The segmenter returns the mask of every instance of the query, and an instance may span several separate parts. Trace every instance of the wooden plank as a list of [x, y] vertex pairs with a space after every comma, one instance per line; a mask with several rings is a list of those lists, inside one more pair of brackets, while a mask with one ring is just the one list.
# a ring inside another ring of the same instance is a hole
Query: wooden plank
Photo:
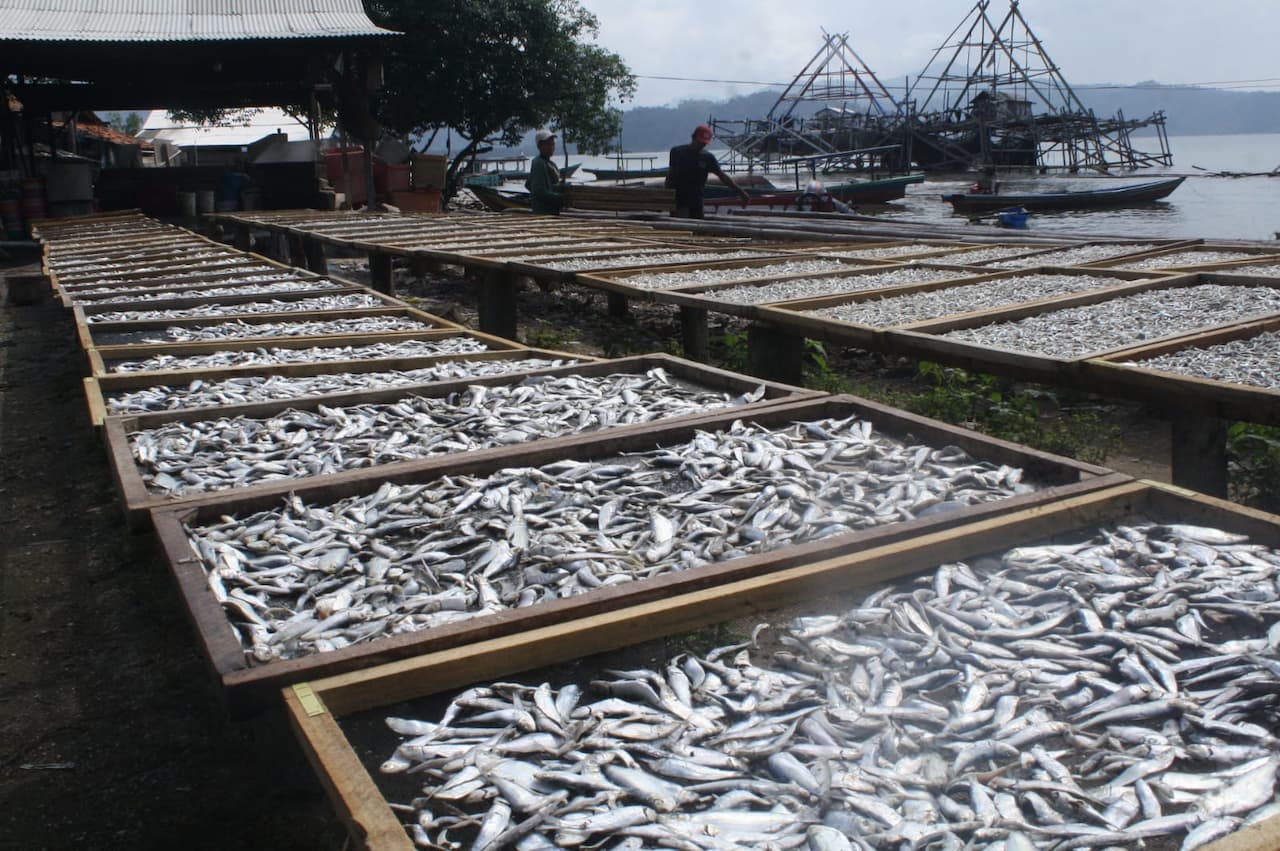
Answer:
[[[90, 415], [95, 426], [101, 426], [107, 410], [106, 397], [112, 394], [173, 383], [188, 383], [195, 377], [208, 382], [229, 378], [261, 375], [310, 376], [341, 373], [365, 373], [408, 370], [436, 366], [447, 362], [509, 360], [534, 358], [575, 360], [582, 363], [599, 361], [594, 357], [547, 350], [517, 347], [462, 355], [444, 355], [410, 358], [393, 358], [266, 365], [251, 365], [213, 370], [103, 374], [86, 379], [85, 386]], [[207, 411], [213, 408], [196, 409]]]
[[[1127, 477], [1113, 474], [1071, 486], [1060, 486], [1040, 494], [1041, 500], [1018, 497], [997, 509], [989, 505], [963, 517], [950, 516], [939, 522], [911, 523], [869, 530], [840, 540], [830, 539], [639, 581], [518, 609], [484, 615], [429, 630], [384, 638], [367, 645], [361, 645], [301, 659], [278, 661], [252, 668], [239, 667], [226, 673], [221, 681], [236, 712], [254, 712], [280, 685], [350, 671], [450, 648], [458, 648], [463, 655], [473, 650], [478, 642], [519, 635], [554, 624], [612, 611], [620, 607], [670, 600], [677, 595], [742, 579], [763, 575], [888, 542], [915, 540], [938, 529], [964, 526], [997, 515], [1064, 500], [1089, 491], [1109, 488], [1128, 482]], [[156, 513], [156, 525], [174, 523], [169, 512]]]
[[509, 271], [498, 269], [487, 269], [484, 274], [479, 290], [478, 311], [478, 325], [482, 331], [515, 340], [517, 334], [517, 301], [515, 276]]
[[[90, 341], [84, 348], [117, 345], [168, 345], [170, 342], [144, 343], [111, 343], [103, 339], [171, 328], [207, 329], [222, 326], [258, 326], [361, 319], [407, 319], [420, 323], [423, 329], [462, 331], [461, 326], [408, 306], [398, 307], [389, 304], [384, 307], [257, 314], [242, 314], [153, 320], [140, 322], [94, 323], [81, 326], [90, 333]], [[277, 331], [226, 339], [244, 340], [251, 339], [276, 341], [284, 338]], [[332, 335], [321, 335], [312, 339], [324, 339]]]
[[[261, 338], [247, 340], [216, 340], [167, 343], [101, 346], [95, 347], [105, 362], [110, 362], [166, 354], [175, 356], [208, 354], [217, 352], [254, 350], [262, 347]], [[328, 335], [303, 337], [279, 337], [272, 340], [273, 347], [288, 349], [308, 348], [319, 345], [342, 346], [367, 345], [388, 342], [400, 342], [408, 340], [437, 340], [454, 337], [479, 337], [474, 332], [458, 331], [445, 328], [365, 334]], [[485, 336], [485, 342], [497, 341], [497, 337]]]
[[1171, 457], [1173, 482], [1177, 485], [1214, 496], [1226, 497], [1228, 490], [1227, 445], [1227, 424], [1217, 417], [1189, 412], [1171, 418]]
[[195, 630], [201, 652], [215, 678], [227, 671], [243, 669], [246, 665], [244, 650], [226, 618], [208, 583], [207, 577], [179, 526], [156, 527], [158, 541], [163, 551], [168, 554], [168, 567], [174, 578], [185, 610]]
[[391, 851], [413, 851], [414, 845], [346, 739], [333, 716], [325, 710], [321, 701], [307, 692], [305, 685], [283, 690], [283, 698], [288, 718], [302, 749], [352, 838], [361, 848]]
[[203, 296], [188, 296], [169, 299], [143, 300], [115, 302], [76, 301], [70, 306], [83, 312], [86, 317], [109, 312], [141, 310], [177, 310], [211, 304], [241, 304], [271, 300], [297, 300], [322, 296], [338, 296], [359, 293], [372, 293], [367, 288], [355, 285], [301, 290], [291, 290], [276, 292], [258, 292], [220, 295], [215, 297]]
[[[429, 479], [457, 471], [460, 465], [492, 471], [507, 465], [525, 466], [531, 458], [556, 459], [592, 450], [595, 444], [641, 449], [648, 438], [686, 423], [690, 429], [702, 424], [721, 425], [729, 412], [738, 417], [756, 416], [776, 404], [817, 396], [813, 393], [783, 395], [776, 391], [764, 401], [742, 406], [714, 408], [707, 411], [629, 425], [616, 425], [592, 431], [537, 439], [515, 446], [495, 446], [458, 453], [438, 454], [407, 461], [392, 461], [321, 475], [273, 479], [254, 484], [181, 496], [155, 495], [148, 490], [135, 460], [127, 434], [142, 428], [152, 428], [167, 422], [200, 422], [231, 414], [225, 409], [210, 408], [136, 416], [108, 416], [103, 420], [104, 439], [108, 447], [112, 473], [130, 528], [144, 529], [154, 511], [221, 505], [233, 500], [237, 505], [256, 504], [265, 509], [291, 494], [312, 494], [330, 499], [332, 494], [361, 492], [370, 480], [402, 482]], [[291, 408], [338, 404], [332, 397], [264, 403], [244, 407], [260, 417]], [[506, 375], [487, 379], [419, 386], [419, 394], [435, 396], [481, 383], [490, 385], [504, 381]], [[383, 401], [405, 398], [400, 388], [357, 394]], [[742, 389], [754, 389], [759, 383], [749, 379]], [[555, 371], [571, 373], [579, 367], [563, 367]], [[518, 381], [528, 376], [523, 373], [512, 376]], [[584, 368], [595, 371], [599, 365], [591, 364]]]
[[1124, 508], [1139, 505], [1147, 487], [1132, 483], [1012, 514], [832, 558], [813, 561], [764, 574], [533, 629], [311, 682], [311, 686], [335, 715], [341, 716], [578, 658], [584, 646], [602, 652], [783, 607], [812, 598], [843, 593], [920, 572], [948, 562], [1092, 525]]
[[1011, 321], [1051, 309], [1094, 303], [1155, 288], [1166, 282], [1184, 280], [1164, 275], [1086, 271], [1071, 267], [1040, 267], [944, 279], [915, 284], [846, 293], [809, 299], [774, 302], [769, 305], [780, 310], [805, 312], [870, 301], [942, 290], [954, 290], [1017, 278], [1041, 275], [1057, 275], [1068, 277], [1111, 278], [1116, 282], [1115, 286], [1083, 291], [949, 316], [937, 317], [924, 321], [885, 327], [899, 327], [940, 334], [958, 328], [987, 324], [993, 321]]
[[710, 357], [708, 323], [708, 314], [706, 310], [684, 307], [679, 307], [682, 336], [682, 345], [683, 351], [686, 356], [699, 361], [707, 361]]
[[1202, 851], [1280, 851], [1280, 816], [1275, 816], [1202, 847]]
[[372, 289], [378, 292], [394, 296], [393, 257], [385, 252], [370, 250], [367, 255]]
[[768, 323], [757, 322], [748, 327], [748, 362], [751, 373], [767, 379], [792, 384], [803, 384], [803, 358], [805, 350], [805, 337]]
[[1188, 411], [1217, 418], [1280, 425], [1280, 390], [1255, 385], [1231, 383], [1151, 368], [1143, 362], [1165, 354], [1196, 348], [1204, 348], [1236, 340], [1245, 340], [1260, 334], [1280, 331], [1280, 318], [1256, 322], [1248, 322], [1166, 340], [1107, 354], [1104, 358], [1088, 360], [1081, 364], [1082, 380], [1104, 393], [1137, 399], [1164, 409], [1174, 418]]
[[306, 259], [306, 268], [319, 275], [325, 275], [328, 271], [328, 264], [323, 243], [315, 238], [304, 239], [303, 248]]
[[[432, 630], [388, 638], [298, 660], [280, 661], [225, 675], [224, 685], [250, 704], [262, 698], [262, 689], [314, 675], [320, 669], [333, 673], [445, 646], [459, 645], [537, 625], [727, 581], [951, 527], [1096, 490], [1129, 480], [1106, 470], [1020, 447], [851, 397], [830, 397], [816, 400], [772, 403], [750, 415], [751, 421], [765, 427], [785, 427], [797, 421], [845, 417], [855, 413], [872, 421], [877, 431], [934, 446], [957, 445], [981, 460], [1023, 468], [1024, 480], [1044, 486], [1039, 490], [1007, 499], [861, 531], [631, 583], [522, 609], [479, 616]], [[274, 506], [289, 492], [313, 502], [330, 502], [350, 496], [371, 493], [387, 481], [420, 484], [447, 475], [485, 475], [510, 466], [537, 466], [570, 457], [577, 460], [606, 459], [624, 452], [684, 442], [703, 431], [725, 428], [744, 415], [741, 408], [631, 429], [540, 441], [522, 446], [471, 453], [445, 461], [412, 462], [397, 466], [401, 472], [360, 471], [233, 492], [178, 508], [152, 511], [152, 523], [169, 530], [163, 538], [171, 562], [189, 555], [181, 523], [199, 524], [227, 515], [242, 515]]]
[[391, 387], [377, 387], [343, 393], [204, 408], [175, 410], [107, 417], [119, 421], [123, 433], [155, 428], [168, 423], [191, 423], [226, 417], [269, 418], [288, 410], [316, 411], [320, 406], [341, 407], [392, 402], [408, 396], [443, 398], [476, 385], [493, 387], [518, 384], [533, 376], [555, 377], [560, 376], [603, 377], [613, 375], [642, 375], [654, 369], [662, 369], [669, 378], [732, 395], [751, 392], [763, 387], [765, 398], [771, 400], [817, 398], [826, 394], [776, 382], [762, 382], [755, 378], [717, 369], [667, 354], [656, 353], [614, 359], [594, 360], [562, 366]]
[[[809, 604], [825, 596], [860, 589], [932, 569], [936, 565], [1078, 532], [1140, 512], [1154, 512], [1157, 520], [1205, 523], [1252, 534], [1258, 525], [1236, 506], [1143, 483], [1132, 483], [948, 532], [943, 532], [740, 581], [542, 627], [516, 635], [500, 637], [310, 682], [302, 694], [315, 697], [325, 715], [338, 721], [359, 712], [383, 709], [404, 701], [445, 694], [456, 689], [512, 676], [580, 658], [584, 646], [601, 653], [743, 617], [753, 617], [794, 603]], [[339, 803], [339, 812], [365, 805], [394, 817], [385, 798], [380, 803], [364, 796], [376, 785], [338, 726], [325, 745], [351, 753], [334, 771], [336, 776], [355, 785], [352, 801]], [[1220, 851], [1262, 851], [1280, 847], [1280, 819], [1274, 819], [1206, 847]], [[309, 714], [303, 701], [286, 688], [284, 698], [289, 716], [304, 723]], [[1280, 518], [1267, 515], [1258, 542], [1275, 546]]]

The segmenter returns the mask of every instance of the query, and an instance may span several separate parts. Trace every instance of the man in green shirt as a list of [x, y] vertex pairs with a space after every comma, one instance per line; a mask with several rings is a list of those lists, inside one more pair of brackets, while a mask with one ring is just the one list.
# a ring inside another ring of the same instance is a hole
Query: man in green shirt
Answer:
[[531, 195], [531, 206], [534, 213], [555, 215], [560, 213], [565, 200], [564, 185], [558, 168], [552, 160], [555, 149], [556, 135], [545, 129], [539, 129], [535, 136], [539, 155], [533, 159], [530, 169], [530, 175], [525, 184]]

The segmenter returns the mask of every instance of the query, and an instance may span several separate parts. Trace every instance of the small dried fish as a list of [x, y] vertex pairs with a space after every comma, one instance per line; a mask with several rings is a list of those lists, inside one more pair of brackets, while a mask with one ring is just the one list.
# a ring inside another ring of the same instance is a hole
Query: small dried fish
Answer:
[[249, 365], [271, 365], [289, 363], [305, 363], [329, 361], [457, 355], [488, 351], [488, 346], [472, 338], [459, 336], [428, 341], [410, 340], [354, 346], [296, 348], [258, 348], [250, 350], [225, 351], [202, 355], [177, 356], [173, 355], [158, 355], [144, 360], [112, 362], [108, 364], [108, 371], [116, 373], [200, 369], [213, 369]]

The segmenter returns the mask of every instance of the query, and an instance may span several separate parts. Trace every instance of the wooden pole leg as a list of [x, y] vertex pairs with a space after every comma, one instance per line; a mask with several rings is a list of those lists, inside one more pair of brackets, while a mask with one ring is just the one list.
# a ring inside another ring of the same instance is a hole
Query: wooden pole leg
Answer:
[[416, 278], [421, 279], [431, 274], [439, 272], [443, 265], [431, 258], [415, 256], [410, 258], [409, 263], [409, 268], [412, 275]]
[[291, 233], [286, 235], [286, 239], [288, 251], [288, 262], [293, 266], [301, 268], [307, 268], [308, 262], [307, 252], [304, 243], [304, 238], [300, 235]]
[[388, 295], [394, 295], [393, 265], [391, 255], [381, 252], [371, 252], [368, 255], [369, 269], [372, 287], [375, 291]]
[[1182, 413], [1172, 417], [1171, 442], [1172, 479], [1175, 485], [1213, 496], [1226, 498], [1228, 489], [1227, 446], [1227, 423], [1220, 418], [1190, 413]]
[[629, 316], [629, 301], [627, 297], [616, 293], [607, 293], [608, 307], [608, 315], [615, 318], [625, 318]]
[[309, 239], [305, 240], [306, 267], [312, 272], [323, 275], [328, 274], [328, 265], [323, 242], [316, 239]]
[[777, 381], [798, 386], [802, 385], [803, 373], [804, 337], [783, 332], [771, 324], [753, 323], [748, 329], [748, 360], [749, 370], [752, 375], [768, 380]]
[[708, 316], [708, 311], [704, 309], [680, 306], [680, 318], [682, 333], [682, 342], [685, 357], [702, 362], [709, 361]]
[[234, 247], [242, 251], [250, 251], [252, 247], [252, 233], [251, 226], [246, 224], [236, 224], [234, 232]]
[[485, 271], [480, 284], [480, 293], [478, 301], [478, 323], [481, 331], [511, 340], [516, 339], [517, 314], [515, 277], [511, 272], [501, 269], [491, 269]]

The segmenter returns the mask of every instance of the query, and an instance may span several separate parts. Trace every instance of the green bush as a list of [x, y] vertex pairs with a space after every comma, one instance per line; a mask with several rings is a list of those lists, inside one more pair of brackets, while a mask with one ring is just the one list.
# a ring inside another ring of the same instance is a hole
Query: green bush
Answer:
[[1234, 501], [1272, 512], [1280, 512], [1280, 428], [1246, 423], [1235, 423], [1228, 430], [1228, 459], [1231, 497]]

